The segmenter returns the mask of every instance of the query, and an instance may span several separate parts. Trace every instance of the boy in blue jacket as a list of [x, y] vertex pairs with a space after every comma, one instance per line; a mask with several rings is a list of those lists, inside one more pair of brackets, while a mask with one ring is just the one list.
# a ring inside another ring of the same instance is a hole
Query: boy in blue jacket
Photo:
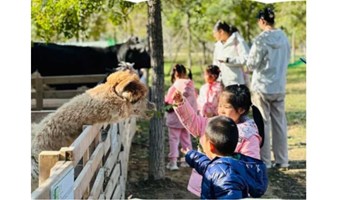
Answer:
[[217, 116], [210, 119], [207, 126], [205, 135], [201, 137], [201, 144], [205, 155], [194, 150], [182, 149], [182, 151], [185, 155], [186, 162], [200, 174], [203, 176], [202, 183], [201, 199], [237, 199], [249, 197], [259, 197], [263, 195], [267, 188], [268, 182], [265, 164], [261, 161], [238, 153], [234, 153], [238, 140], [238, 130], [236, 125], [232, 119], [224, 116]]

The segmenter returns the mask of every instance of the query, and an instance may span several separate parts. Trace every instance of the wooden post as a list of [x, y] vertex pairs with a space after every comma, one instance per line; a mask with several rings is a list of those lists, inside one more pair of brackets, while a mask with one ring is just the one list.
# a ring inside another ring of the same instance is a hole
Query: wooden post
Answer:
[[60, 155], [59, 151], [42, 151], [39, 155], [39, 186], [47, 179], [49, 178], [52, 167], [58, 162], [60, 157], [58, 156]]
[[[83, 161], [82, 168], [83, 169], [87, 163], [90, 157], [90, 148], [88, 148], [85, 152], [82, 158]], [[83, 197], [83, 199], [87, 199], [89, 195], [90, 190], [90, 186], [88, 185], [84, 192]]]
[[42, 110], [43, 108], [43, 80], [40, 74], [38, 72], [37, 75], [35, 79], [36, 98], [36, 109], [38, 110]]

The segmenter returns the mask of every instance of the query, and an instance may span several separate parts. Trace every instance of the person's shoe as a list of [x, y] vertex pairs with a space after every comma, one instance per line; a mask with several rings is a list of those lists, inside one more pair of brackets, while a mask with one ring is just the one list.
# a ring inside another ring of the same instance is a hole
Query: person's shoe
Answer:
[[178, 170], [179, 169], [177, 165], [177, 162], [175, 161], [171, 161], [167, 164], [166, 168], [172, 171], [174, 170]]
[[190, 167], [189, 164], [184, 161], [181, 161], [180, 167], [186, 167], [184, 168], [189, 167]]
[[284, 164], [274, 163], [272, 167], [281, 171], [287, 171], [289, 166], [289, 164]]

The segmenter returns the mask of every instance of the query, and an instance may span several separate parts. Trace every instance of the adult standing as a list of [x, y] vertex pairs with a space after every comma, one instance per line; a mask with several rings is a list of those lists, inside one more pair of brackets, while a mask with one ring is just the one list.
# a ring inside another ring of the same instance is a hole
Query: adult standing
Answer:
[[[290, 46], [286, 35], [282, 30], [274, 28], [275, 20], [275, 14], [272, 9], [266, 8], [260, 11], [257, 16], [258, 20], [258, 25], [262, 32], [256, 37], [250, 50], [247, 62], [247, 67], [254, 72], [253, 73], [251, 83], [252, 98], [253, 104], [257, 106], [263, 115], [265, 130], [265, 141], [263, 146], [261, 149], [261, 159], [264, 161], [268, 168], [272, 167], [287, 169], [288, 165], [287, 122], [285, 112], [285, 95], [287, 67], [290, 59]], [[270, 129], [272, 134], [272, 149], [275, 161], [273, 166], [271, 162], [271, 154]]]
[[227, 86], [233, 84], [245, 84], [245, 80], [244, 76], [243, 67], [246, 61], [249, 51], [248, 45], [238, 31], [237, 28], [222, 21], [217, 21], [214, 27], [213, 34], [217, 41], [215, 44], [213, 59], [213, 64], [218, 66], [221, 70], [221, 74], [220, 78], [224, 86]]

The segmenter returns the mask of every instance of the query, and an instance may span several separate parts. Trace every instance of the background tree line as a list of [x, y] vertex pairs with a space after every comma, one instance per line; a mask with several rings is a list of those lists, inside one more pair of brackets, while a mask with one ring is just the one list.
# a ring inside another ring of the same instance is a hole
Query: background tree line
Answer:
[[[201, 0], [188, 1], [184, 0], [167, 0], [162, 2], [162, 16], [164, 55], [167, 61], [173, 62], [185, 60], [187, 66], [198, 65], [204, 65], [210, 61], [213, 49], [214, 39], [212, 35], [213, 26], [218, 19], [224, 20], [228, 23], [237, 27], [249, 45], [255, 37], [260, 31], [257, 26], [257, 21], [255, 17], [258, 11], [268, 5], [274, 8], [276, 15], [276, 27], [283, 29], [286, 33], [292, 46], [293, 55], [298, 54], [304, 55], [306, 46], [306, 1], [293, 1], [270, 4], [265, 4], [250, 0], [221, 0], [217, 1]], [[32, 40], [56, 42], [77, 41], [87, 41], [110, 40], [116, 42], [120, 42], [127, 39], [130, 35], [136, 35], [145, 40], [148, 36], [147, 19], [148, 15], [147, 8], [147, 3], [134, 4], [134, 3], [122, 0], [32, 0], [31, 8], [32, 28]], [[192, 57], [198, 57], [198, 59], [192, 59]]]

